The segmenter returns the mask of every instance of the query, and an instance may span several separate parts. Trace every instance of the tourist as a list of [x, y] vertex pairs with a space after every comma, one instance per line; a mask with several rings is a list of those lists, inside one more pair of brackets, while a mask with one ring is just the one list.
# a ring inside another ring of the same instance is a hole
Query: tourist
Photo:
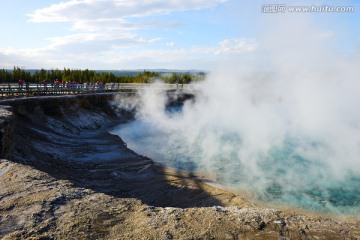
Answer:
[[26, 82], [24, 80], [20, 79], [19, 82], [19, 89], [22, 90], [24, 82]]

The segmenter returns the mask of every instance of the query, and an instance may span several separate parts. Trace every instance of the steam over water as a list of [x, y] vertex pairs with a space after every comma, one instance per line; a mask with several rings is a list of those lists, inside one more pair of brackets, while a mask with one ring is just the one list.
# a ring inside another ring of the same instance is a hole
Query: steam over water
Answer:
[[[337, 213], [360, 214], [360, 196], [359, 151], [359, 128], [354, 121], [345, 122], [334, 117], [316, 114], [300, 121], [298, 109], [284, 109], [284, 100], [276, 99], [261, 102], [259, 98], [248, 98], [251, 93], [239, 90], [233, 97], [245, 96], [234, 102], [229, 95], [205, 95], [201, 85], [196, 102], [187, 101], [184, 106], [165, 109], [165, 95], [155, 89], [142, 93], [143, 99], [139, 105], [137, 120], [118, 127], [114, 132], [123, 138], [130, 149], [172, 167], [189, 171], [208, 172], [216, 176], [220, 183], [241, 189], [248, 189], [261, 201], [292, 205], [310, 210]], [[296, 116], [291, 117], [289, 111]]]
[[165, 94], [154, 89], [150, 89], [141, 94], [141, 100], [137, 104], [137, 120], [121, 126], [116, 131], [133, 150], [170, 166], [191, 171], [200, 171], [215, 174], [221, 183], [251, 190], [256, 198], [268, 202], [287, 204], [305, 208], [309, 210], [337, 213], [360, 214], [360, 113], [359, 109], [360, 97], [360, 63], [358, 55], [347, 55], [331, 50], [333, 38], [327, 37], [325, 29], [317, 28], [315, 24], [299, 15], [290, 17], [282, 14], [280, 19], [272, 19], [271, 23], [276, 25], [277, 34], [263, 33], [263, 37], [258, 39], [258, 49], [254, 57], [244, 55], [233, 57], [210, 73], [205, 81], [195, 86], [196, 102], [188, 101], [181, 107], [172, 111], [165, 108]]

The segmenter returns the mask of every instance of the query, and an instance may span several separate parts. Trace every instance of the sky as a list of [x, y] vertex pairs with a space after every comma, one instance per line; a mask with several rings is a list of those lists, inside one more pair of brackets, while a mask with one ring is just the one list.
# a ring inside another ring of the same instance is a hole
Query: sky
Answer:
[[[316, 25], [319, 30], [316, 34], [329, 38], [333, 49], [351, 57], [360, 55], [360, 5], [358, 1], [338, 0], [323, 1], [319, 0], [307, 0], [303, 1], [289, 0], [276, 1], [262, 0], [247, 1], [239, 0], [101, 0], [38, 0], [34, 1], [16, 0], [1, 0], [0, 21], [0, 68], [11, 69], [16, 66], [26, 69], [53, 69], [57, 68], [122, 70], [127, 69], [148, 69], [211, 70], [223, 62], [248, 60], [261, 62], [262, 58], [266, 57], [263, 46], [267, 44], [267, 35], [277, 33], [277, 24], [295, 19], [309, 19], [311, 25]], [[289, 11], [274, 13], [264, 12], [264, 6], [279, 4], [302, 6], [353, 6], [355, 11], [342, 13], [328, 12], [310, 13], [300, 12], [294, 13]], [[284, 31], [297, 31], [295, 26], [287, 25]], [[277, 41], [287, 43], [286, 37]]]

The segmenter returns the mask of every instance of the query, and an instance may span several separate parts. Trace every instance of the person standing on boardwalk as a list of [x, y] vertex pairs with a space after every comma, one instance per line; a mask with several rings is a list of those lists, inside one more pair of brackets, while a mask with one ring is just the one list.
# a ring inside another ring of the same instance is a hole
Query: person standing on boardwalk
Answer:
[[22, 90], [24, 82], [24, 80], [20, 79], [19, 82], [19, 89]]

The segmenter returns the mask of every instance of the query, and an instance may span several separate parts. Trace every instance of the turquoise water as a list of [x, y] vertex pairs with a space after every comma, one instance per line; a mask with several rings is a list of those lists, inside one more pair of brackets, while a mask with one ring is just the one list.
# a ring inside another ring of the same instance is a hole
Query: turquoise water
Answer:
[[[208, 129], [201, 131], [191, 139], [187, 136], [188, 132], [174, 129], [170, 131], [143, 120], [137, 120], [117, 127], [113, 132], [119, 135], [127, 144], [129, 148], [140, 154], [145, 155], [155, 160], [171, 167], [183, 170], [209, 172], [216, 175], [219, 182], [226, 185], [250, 190], [256, 198], [267, 203], [282, 204], [298, 207], [313, 211], [340, 214], [360, 214], [360, 177], [348, 172], [339, 174], [336, 168], [327, 162], [327, 154], [320, 158], [309, 158], [309, 156], [321, 156], [308, 153], [321, 152], [327, 153], [327, 146], [319, 141], [315, 141], [287, 136], [283, 142], [275, 144], [266, 151], [256, 152], [252, 155], [242, 156], [243, 140], [241, 134], [236, 132]], [[209, 141], [213, 143], [211, 148], [207, 147]]]

